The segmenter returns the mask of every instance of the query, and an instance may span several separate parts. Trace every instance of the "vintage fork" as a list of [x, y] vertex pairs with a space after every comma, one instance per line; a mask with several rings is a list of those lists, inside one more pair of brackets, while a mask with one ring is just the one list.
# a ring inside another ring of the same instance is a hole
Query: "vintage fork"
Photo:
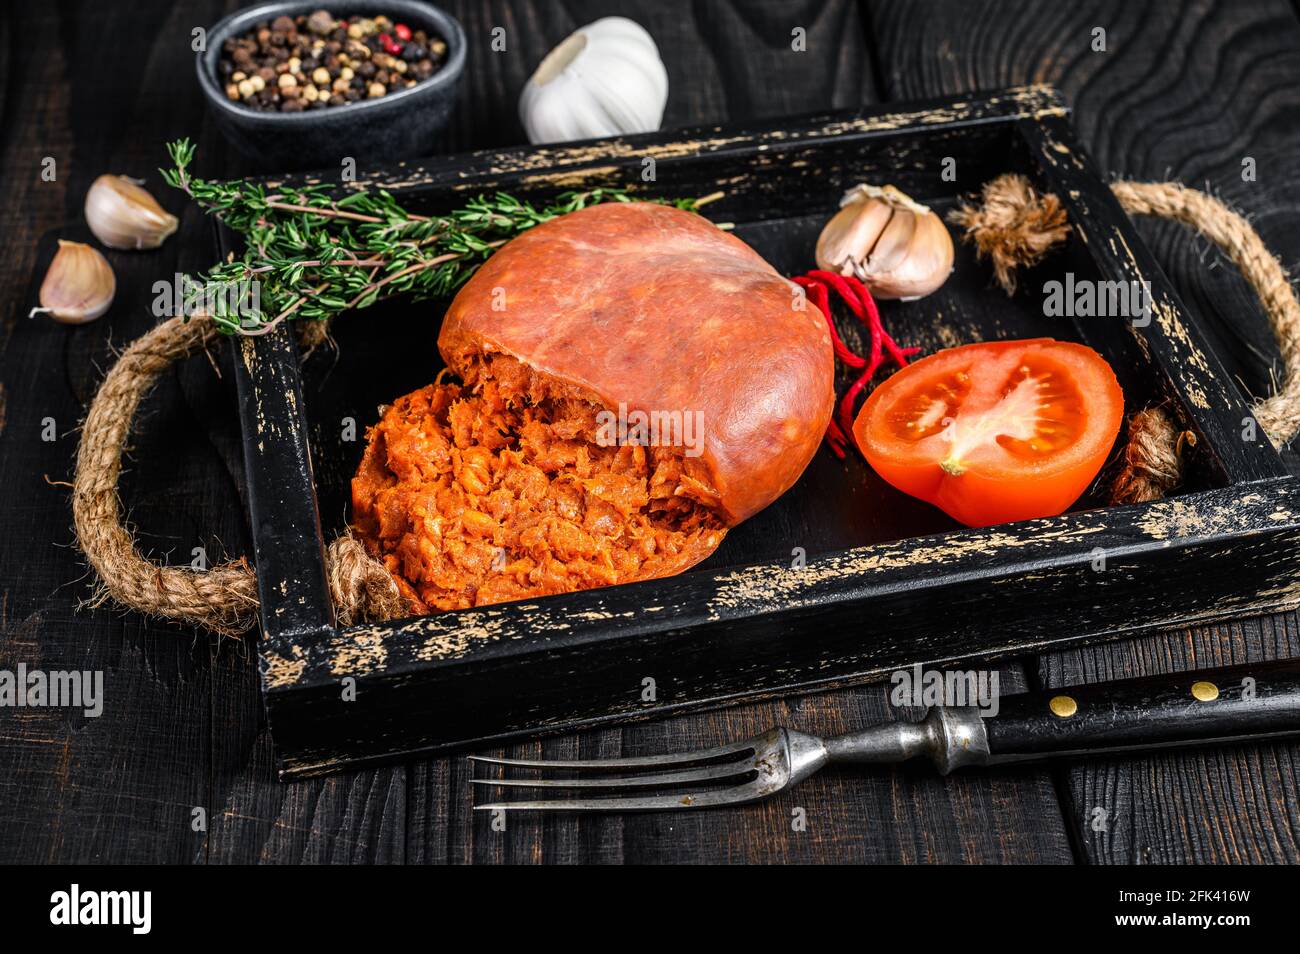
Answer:
[[[547, 772], [544, 777], [472, 778], [474, 785], [593, 793], [599, 796], [503, 801], [473, 806], [478, 810], [644, 811], [705, 808], [758, 801], [791, 787], [831, 763], [888, 764], [928, 755], [942, 774], [964, 766], [991, 765], [1071, 755], [1099, 755], [1173, 746], [1244, 741], [1300, 734], [1300, 661], [1286, 661], [1115, 682], [1060, 690], [1049, 694], [1026, 693], [1001, 698], [995, 715], [973, 706], [932, 706], [920, 722], [890, 722], [828, 739], [780, 727], [740, 743], [684, 753], [645, 757], [554, 761], [469, 756], [471, 762]], [[572, 772], [574, 777], [553, 777], [560, 772]]]

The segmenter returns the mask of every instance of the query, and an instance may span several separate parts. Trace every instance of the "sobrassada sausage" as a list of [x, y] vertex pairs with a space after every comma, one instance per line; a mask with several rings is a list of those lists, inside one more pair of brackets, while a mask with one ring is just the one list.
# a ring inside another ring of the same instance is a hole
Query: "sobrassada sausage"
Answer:
[[[368, 434], [369, 444], [353, 484], [354, 527], [373, 554], [382, 558], [418, 611], [460, 608], [674, 574], [708, 557], [731, 527], [770, 503], [797, 480], [819, 445], [833, 406], [833, 351], [820, 313], [750, 247], [695, 214], [655, 204], [623, 203], [595, 206], [540, 225], [500, 249], [459, 292], [445, 317], [438, 344], [449, 369], [462, 383], [443, 380], [397, 400]], [[649, 432], [650, 447], [633, 440], [608, 441], [611, 410], [631, 425], [638, 412], [678, 428]]]

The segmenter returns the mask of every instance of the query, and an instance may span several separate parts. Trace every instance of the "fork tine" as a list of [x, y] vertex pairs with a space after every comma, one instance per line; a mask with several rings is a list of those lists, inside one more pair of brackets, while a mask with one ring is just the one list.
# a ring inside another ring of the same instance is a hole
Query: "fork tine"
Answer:
[[633, 812], [672, 809], [695, 809], [758, 801], [780, 789], [760, 787], [755, 781], [741, 785], [698, 793], [678, 793], [666, 795], [638, 797], [612, 797], [500, 802], [474, 806], [474, 811], [511, 810], [545, 810], [598, 812], [603, 811]]
[[739, 757], [756, 751], [756, 742], [752, 740], [706, 749], [664, 755], [586, 760], [537, 760], [515, 759], [471, 755], [466, 758], [471, 761], [521, 768], [552, 769], [611, 770], [666, 767], [676, 765], [688, 765], [692, 763], [729, 756]]
[[732, 778], [756, 771], [751, 759], [737, 762], [705, 767], [681, 772], [653, 773], [629, 776], [595, 777], [555, 779], [545, 778], [508, 778], [498, 779], [476, 778], [471, 780], [471, 784], [528, 788], [624, 788], [677, 785], [722, 779]]

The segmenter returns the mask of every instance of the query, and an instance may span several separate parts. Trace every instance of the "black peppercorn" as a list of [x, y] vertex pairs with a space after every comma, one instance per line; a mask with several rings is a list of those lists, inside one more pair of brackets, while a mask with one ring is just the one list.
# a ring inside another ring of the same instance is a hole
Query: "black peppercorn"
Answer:
[[229, 97], [249, 108], [290, 112], [339, 106], [400, 91], [434, 74], [441, 62], [446, 43], [423, 30], [397, 27], [390, 18], [353, 16], [338, 20], [321, 8], [308, 15], [282, 16], [256, 24], [246, 35], [223, 40], [217, 71]]

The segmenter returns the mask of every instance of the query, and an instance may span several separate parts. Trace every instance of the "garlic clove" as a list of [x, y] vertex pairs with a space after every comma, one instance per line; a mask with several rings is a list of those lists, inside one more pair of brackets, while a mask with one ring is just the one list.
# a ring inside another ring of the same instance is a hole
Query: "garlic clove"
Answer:
[[95, 320], [104, 314], [112, 304], [116, 288], [114, 273], [102, 254], [91, 246], [82, 243], [59, 240], [59, 247], [48, 269], [39, 291], [40, 307], [32, 309], [28, 317], [47, 312], [56, 321], [67, 324], [82, 324]]
[[820, 267], [847, 275], [857, 275], [861, 269], [856, 265], [867, 256], [892, 215], [892, 210], [885, 203], [872, 203], [865, 206], [854, 204], [846, 205], [834, 216], [823, 230], [817, 244], [816, 259]]
[[858, 277], [878, 299], [915, 298], [931, 293], [943, 284], [952, 269], [954, 249], [951, 237], [941, 218], [931, 210], [891, 185], [880, 187], [862, 184], [846, 193], [837, 212], [823, 229], [815, 249], [818, 267]]
[[914, 253], [906, 264], [909, 273], [899, 286], [907, 292], [899, 297], [918, 297], [930, 293], [941, 286], [953, 269], [954, 248], [951, 236], [946, 225], [938, 215], [932, 213], [917, 219], [917, 233], [913, 242]]
[[126, 176], [105, 174], [97, 178], [86, 195], [84, 211], [86, 220], [92, 232], [107, 247], [120, 249], [155, 249], [178, 228], [178, 219], [164, 210], [149, 192]]
[[917, 216], [913, 214], [894, 212], [867, 258], [863, 268], [866, 273], [875, 276], [878, 284], [882, 278], [893, 275], [896, 270], [903, 266], [906, 257], [910, 254], [917, 229]]

